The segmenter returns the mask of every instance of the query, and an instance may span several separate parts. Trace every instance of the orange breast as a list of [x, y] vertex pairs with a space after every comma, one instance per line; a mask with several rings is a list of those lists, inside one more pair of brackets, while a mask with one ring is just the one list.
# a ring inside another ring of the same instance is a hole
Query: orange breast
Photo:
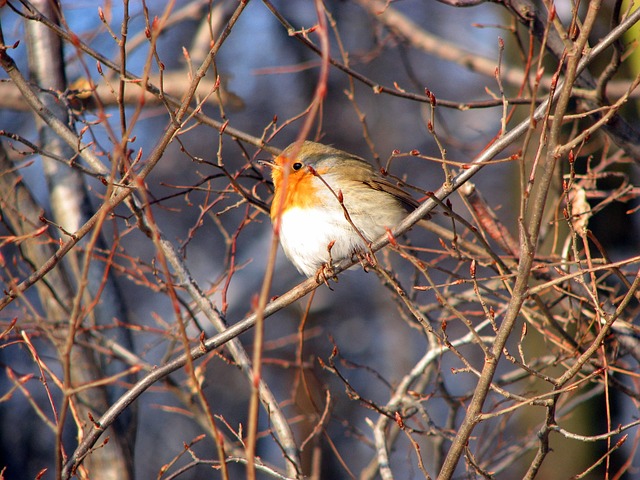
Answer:
[[[273, 177], [275, 193], [271, 208], [271, 215], [272, 221], [278, 214], [279, 206], [284, 196], [284, 203], [282, 207], [282, 212], [294, 208], [306, 208], [318, 205], [318, 188], [322, 188], [322, 185], [318, 186], [318, 180], [305, 168], [290, 173], [286, 182], [286, 188], [284, 188], [283, 175], [280, 170], [273, 170]], [[317, 172], [321, 175], [324, 172]]]

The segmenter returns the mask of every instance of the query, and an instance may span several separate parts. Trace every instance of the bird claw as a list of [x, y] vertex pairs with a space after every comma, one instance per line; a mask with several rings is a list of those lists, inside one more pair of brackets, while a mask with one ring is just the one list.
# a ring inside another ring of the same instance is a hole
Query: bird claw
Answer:
[[318, 284], [323, 283], [331, 290], [334, 291], [329, 284], [328, 279], [331, 278], [337, 283], [338, 279], [334, 272], [333, 266], [332, 249], [335, 243], [335, 240], [332, 240], [327, 246], [328, 258], [328, 262], [323, 264], [316, 273], [315, 279]]
[[374, 268], [377, 264], [377, 260], [375, 256], [372, 251], [368, 250], [368, 251], [359, 250], [353, 253], [357, 258], [364, 271], [368, 273], [369, 266]]
[[334, 272], [334, 270], [330, 262], [322, 265], [318, 270], [315, 275], [315, 279], [318, 284], [323, 283], [331, 290], [333, 291], [333, 289], [330, 285], [328, 280], [331, 279], [337, 283], [338, 279]]

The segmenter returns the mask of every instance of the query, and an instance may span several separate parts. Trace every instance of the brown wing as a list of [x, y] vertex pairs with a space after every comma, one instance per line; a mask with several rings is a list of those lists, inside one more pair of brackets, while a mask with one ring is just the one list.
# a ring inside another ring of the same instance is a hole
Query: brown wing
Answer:
[[396, 198], [409, 213], [420, 205], [411, 195], [401, 188], [388, 180], [377, 172], [373, 166], [361, 158], [356, 156], [347, 154], [349, 156], [342, 160], [341, 167], [349, 173], [349, 177], [357, 181], [360, 181], [371, 188], [379, 191], [383, 191], [390, 194]]
[[378, 190], [384, 191], [392, 195], [399, 200], [405, 209], [409, 212], [411, 212], [420, 205], [411, 195], [401, 188], [385, 179], [384, 177], [377, 175], [370, 180], [364, 182], [372, 188]]
[[[373, 189], [388, 193], [398, 200], [409, 213], [420, 205], [411, 195], [385, 178], [367, 161], [359, 157], [337, 149], [310, 141], [306, 141], [303, 145], [303, 157], [305, 162], [320, 171], [323, 167], [332, 168], [339, 166], [343, 175], [355, 182], [361, 182]], [[286, 149], [284, 153], [291, 149], [293, 145]]]

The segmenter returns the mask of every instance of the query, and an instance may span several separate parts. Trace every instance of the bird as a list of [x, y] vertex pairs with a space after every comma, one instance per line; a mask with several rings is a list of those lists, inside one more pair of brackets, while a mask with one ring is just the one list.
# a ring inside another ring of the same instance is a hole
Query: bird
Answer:
[[279, 237], [284, 253], [302, 275], [318, 279], [323, 270], [331, 267], [332, 262], [366, 253], [370, 244], [396, 225], [419, 204], [410, 194], [387, 179], [367, 161], [357, 156], [327, 145], [311, 141], [291, 143], [274, 161], [261, 161], [263, 165], [270, 167], [274, 190], [270, 216], [274, 225], [279, 225]]

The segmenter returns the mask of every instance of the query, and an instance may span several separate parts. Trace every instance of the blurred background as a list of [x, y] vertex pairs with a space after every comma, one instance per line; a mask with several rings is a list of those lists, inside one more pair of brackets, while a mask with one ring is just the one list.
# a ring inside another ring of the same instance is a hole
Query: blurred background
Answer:
[[[390, 2], [324, 1], [332, 58], [358, 73], [368, 84], [332, 65], [322, 106], [307, 136], [361, 156], [410, 184], [417, 200], [424, 200], [446, 182], [444, 159], [455, 175], [500, 136], [507, 107], [510, 127], [528, 118], [532, 98], [544, 99], [558, 60], [549, 53], [542, 54], [534, 31], [519, 25], [509, 8], [488, 2], [462, 8], [427, 0]], [[385, 408], [396, 388], [439, 342], [413, 317], [390, 280], [356, 266], [331, 282], [266, 319], [262, 371], [300, 446], [305, 473], [316, 478], [379, 478], [373, 425], [383, 417], [395, 478], [436, 477], [474, 388], [485, 357], [477, 339], [464, 341], [457, 353], [441, 352], [413, 381], [397, 414]], [[297, 139], [319, 83], [320, 56], [278, 21], [270, 7], [310, 41], [319, 46], [317, 5], [307, 0], [262, 2], [248, 2], [209, 68], [194, 101], [203, 116], [225, 125], [226, 132], [195, 116], [184, 123], [144, 181], [140, 198], [158, 230], [180, 253], [194, 280], [230, 326], [255, 310], [270, 254], [273, 232], [267, 211], [272, 190], [268, 172], [255, 161], [272, 158], [269, 150], [251, 141], [251, 136], [278, 150]], [[139, 478], [222, 478], [207, 420], [213, 418], [230, 448], [229, 478], [244, 478], [245, 468], [234, 452], [242, 452], [251, 387], [233, 355], [221, 347], [196, 363], [196, 388], [182, 369], [151, 386], [122, 417], [120, 428], [135, 427], [136, 437], [129, 447], [134, 475]], [[92, 264], [114, 280], [123, 311], [91, 324], [89, 311], [100, 296], [82, 297], [79, 330], [91, 332], [85, 341], [114, 337], [131, 356], [94, 346], [100, 364], [121, 371], [139, 362], [137, 376], [185, 351], [175, 312], [180, 310], [192, 346], [218, 331], [192, 302], [177, 278], [165, 275], [156, 244], [138, 225], [129, 205], [122, 203], [101, 224], [104, 246], [96, 246]], [[64, 428], [58, 428], [64, 361], [53, 332], [70, 317], [53, 318], [38, 290], [31, 289], [0, 311], [3, 334], [0, 418], [0, 464], [7, 479], [55, 478], [57, 447], [70, 456], [78, 441], [77, 424], [88, 420], [69, 411]], [[487, 257], [477, 257], [484, 295], [497, 297], [484, 305], [469, 282], [470, 258], [455, 252], [453, 239], [416, 228], [401, 241], [425, 268], [387, 248], [377, 257], [433, 327], [451, 341], [462, 339], [478, 325], [477, 338], [496, 334], [487, 320], [490, 306], [499, 325], [510, 293]], [[62, 49], [67, 90], [53, 92], [68, 111], [67, 123], [110, 169], [123, 138], [128, 138], [128, 168], [140, 172], [166, 132], [175, 107], [152, 98], [140, 103], [140, 88], [127, 80], [131, 101], [116, 102], [119, 73], [65, 39]], [[577, 147], [575, 164], [563, 158], [550, 198], [540, 251], [545, 269], [560, 268], [567, 237], [585, 251], [563, 217], [562, 174], [573, 174], [576, 185], [589, 171], [592, 186], [590, 228], [603, 247], [592, 254], [607, 261], [634, 258], [638, 248], [633, 158], [599, 131]], [[238, 1], [129, 2], [126, 69], [181, 99], [209, 49], [238, 7]], [[591, 305], [606, 297], [612, 312], [629, 285], [586, 278], [598, 285], [591, 298], [558, 312], [569, 300], [549, 300], [549, 311], [580, 344], [568, 347], [531, 325], [534, 313], [522, 313], [508, 346], [517, 360], [504, 360], [497, 383], [514, 397], [493, 391], [482, 411], [498, 411], [551, 389], [544, 375], [560, 376], [595, 334]], [[540, 448], [537, 435], [550, 413], [541, 405], [502, 413], [478, 425], [455, 478], [522, 478], [528, 473]], [[616, 393], [609, 395], [610, 379], [591, 375], [615, 356], [604, 352], [578, 376], [588, 383], [556, 405], [562, 428], [582, 436], [602, 434], [637, 417], [637, 379], [627, 374], [635, 363], [623, 350]], [[51, 182], [40, 152], [18, 139], [26, 139], [46, 151], [41, 126], [5, 72], [0, 96], [7, 99], [0, 116], [7, 155], [47, 218], [55, 218], [51, 205]], [[532, 140], [513, 142], [471, 180], [504, 229], [518, 243], [518, 218], [526, 180], [516, 156], [527, 157], [526, 169], [534, 176], [540, 129], [531, 128]], [[637, 467], [635, 439], [598, 463], [620, 436], [598, 442], [552, 434], [545, 463], [536, 472], [538, 477], [632, 478]], [[60, 27], [106, 58], [122, 66], [122, 50], [115, 39], [122, 35], [123, 3], [61, 2]], [[20, 44], [6, 51], [26, 78], [34, 68], [27, 55], [31, 4], [8, 1], [0, 11], [4, 45]], [[4, 293], [33, 271], [5, 216], [2, 248]], [[257, 456], [280, 473], [286, 464], [267, 413], [261, 410]], [[270, 295], [278, 297], [304, 280], [279, 250]], [[437, 209], [433, 222], [477, 246], [478, 238], [446, 209]], [[453, 194], [448, 209], [483, 230], [467, 196]], [[83, 175], [92, 212], [105, 203], [105, 184], [95, 176]], [[568, 142], [589, 124], [575, 98], [564, 132]], [[591, 34], [594, 43], [607, 34], [616, 3], [602, 2], [602, 14]], [[630, 86], [634, 68], [630, 47], [611, 85]], [[574, 10], [583, 16], [587, 5], [557, 2], [558, 21], [569, 30]], [[108, 406], [132, 385], [136, 377], [109, 378]], [[37, 241], [55, 246], [69, 237], [52, 226]], [[631, 126], [638, 127], [635, 98], [621, 112]], [[523, 72], [535, 72], [538, 65], [545, 67], [539, 91]], [[518, 258], [486, 234], [487, 240], [508, 262]], [[78, 265], [68, 265], [70, 273], [81, 271], [86, 240], [78, 245]], [[251, 356], [254, 336], [251, 330], [238, 338]], [[608, 62], [610, 52], [592, 66], [596, 77]], [[39, 367], [22, 334], [24, 330], [39, 354]], [[625, 318], [632, 325], [636, 306], [632, 303]], [[436, 97], [435, 109], [425, 99], [426, 89]], [[401, 16], [394, 26], [381, 12]], [[258, 478], [283, 478], [264, 470]], [[546, 21], [547, 4], [536, 5]], [[211, 91], [218, 75], [221, 89]], [[95, 469], [87, 478], [103, 478]], [[637, 440], [637, 427], [626, 432]], [[168, 290], [178, 291], [178, 305]], [[91, 90], [89, 100], [77, 92]]]

